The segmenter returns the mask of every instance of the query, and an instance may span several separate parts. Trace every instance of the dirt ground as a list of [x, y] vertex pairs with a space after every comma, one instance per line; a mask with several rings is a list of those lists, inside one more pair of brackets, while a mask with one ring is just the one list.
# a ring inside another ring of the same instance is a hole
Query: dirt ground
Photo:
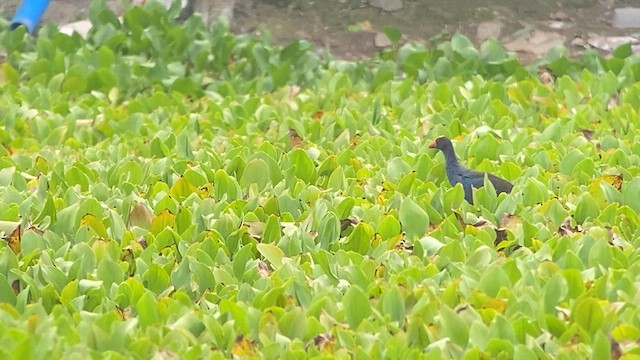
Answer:
[[[577, 51], [584, 42], [573, 41], [577, 38], [585, 39], [593, 35], [632, 35], [640, 29], [616, 29], [611, 26], [612, 9], [628, 6], [640, 6], [637, 0], [564, 0], [560, 1], [538, 0], [490, 0], [480, 1], [458, 0], [402, 0], [402, 9], [390, 13], [370, 6], [368, 0], [298, 0], [288, 7], [277, 6], [278, 0], [240, 0], [236, 2], [232, 26], [233, 32], [254, 33], [264, 27], [269, 30], [277, 41], [284, 42], [297, 38], [310, 40], [319, 46], [327, 48], [338, 57], [349, 59], [367, 57], [378, 50], [373, 38], [386, 26], [397, 27], [403, 34], [403, 41], [429, 42], [444, 38], [457, 31], [479, 43], [485, 35], [496, 35], [506, 42], [522, 35], [523, 31], [538, 29], [555, 36], [554, 41], [563, 43]], [[89, 0], [52, 0], [43, 20], [62, 24], [86, 18]], [[10, 19], [20, 0], [0, 0], [0, 16]], [[108, 0], [112, 5], [119, 0]], [[540, 41], [551, 41], [544, 38]]]

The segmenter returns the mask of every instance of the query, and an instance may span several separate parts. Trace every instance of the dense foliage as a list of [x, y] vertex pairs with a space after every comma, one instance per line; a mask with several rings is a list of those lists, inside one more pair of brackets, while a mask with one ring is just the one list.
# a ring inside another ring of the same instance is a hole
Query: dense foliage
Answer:
[[[0, 65], [0, 228], [5, 236], [0, 248], [0, 357], [4, 359], [82, 358], [302, 358], [306, 357], [515, 359], [640, 358], [640, 317], [638, 284], [640, 273], [640, 150], [638, 122], [640, 62], [626, 45], [607, 58], [591, 52], [573, 61], [560, 49], [527, 67], [492, 40], [477, 49], [461, 34], [430, 50], [417, 45], [397, 46], [398, 33], [386, 30], [395, 47], [363, 63], [339, 61], [302, 40], [280, 47], [271, 44], [268, 37], [235, 36], [219, 23], [206, 30], [197, 17], [176, 25], [160, 7], [131, 8], [121, 21], [97, 2], [89, 13], [95, 25], [87, 40], [43, 28], [36, 39], [1, 24], [0, 49], [7, 55]], [[455, 139], [457, 153], [468, 167], [495, 173], [515, 183], [513, 194], [497, 196], [490, 185], [476, 191], [474, 207], [464, 201], [462, 186], [450, 187], [445, 179], [443, 156], [427, 146], [439, 134]]]

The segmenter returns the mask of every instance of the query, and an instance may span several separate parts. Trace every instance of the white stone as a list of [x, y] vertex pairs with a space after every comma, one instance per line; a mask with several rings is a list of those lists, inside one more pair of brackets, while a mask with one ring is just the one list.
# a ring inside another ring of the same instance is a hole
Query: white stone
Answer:
[[618, 8], [614, 10], [612, 21], [612, 26], [618, 28], [640, 28], [640, 8]]
[[383, 48], [390, 47], [392, 44], [388, 37], [383, 33], [379, 32], [378, 34], [377, 32], [374, 38], [374, 45], [379, 48]]
[[370, 0], [369, 5], [373, 7], [380, 8], [385, 11], [386, 11], [390, 12], [399, 10], [403, 8], [402, 0]]
[[519, 38], [504, 44], [504, 46], [507, 51], [529, 53], [538, 56], [544, 55], [552, 48], [559, 45], [563, 45], [566, 38], [562, 35], [552, 32], [548, 32], [536, 29], [528, 36]]
[[476, 30], [476, 39], [481, 42], [486, 40], [491, 37], [495, 37], [497, 38], [501, 35], [503, 24], [499, 21], [495, 20], [491, 21], [481, 22], [478, 26]]

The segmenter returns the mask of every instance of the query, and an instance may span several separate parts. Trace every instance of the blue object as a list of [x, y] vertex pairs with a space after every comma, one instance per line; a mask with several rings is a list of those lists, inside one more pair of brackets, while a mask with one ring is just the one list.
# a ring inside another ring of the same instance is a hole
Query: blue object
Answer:
[[20, 6], [17, 10], [11, 22], [10, 29], [15, 29], [22, 25], [26, 27], [29, 33], [33, 32], [40, 21], [51, 0], [23, 0]]
[[465, 200], [473, 205], [473, 188], [479, 188], [484, 186], [485, 175], [493, 186], [497, 194], [502, 193], [511, 193], [513, 185], [508, 181], [490, 173], [481, 172], [468, 169], [460, 164], [454, 151], [453, 146], [450, 140], [444, 136], [440, 136], [429, 145], [429, 148], [434, 148], [442, 151], [445, 157], [445, 168], [447, 177], [452, 187], [461, 182], [465, 195]]

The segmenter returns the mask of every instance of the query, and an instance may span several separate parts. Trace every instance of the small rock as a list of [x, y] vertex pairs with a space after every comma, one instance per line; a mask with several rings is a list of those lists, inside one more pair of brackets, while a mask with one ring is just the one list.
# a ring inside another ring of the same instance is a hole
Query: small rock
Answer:
[[383, 48], [390, 47], [392, 44], [390, 40], [384, 33], [380, 32], [376, 34], [374, 38], [374, 45], [379, 48]]
[[560, 21], [549, 21], [548, 23], [547, 21], [547, 25], [550, 29], [557, 30], [561, 30], [573, 27], [573, 24], [568, 22]]
[[597, 49], [607, 52], [611, 52], [619, 46], [629, 43], [631, 44], [632, 50], [634, 52], [636, 52], [640, 45], [640, 40], [630, 36], [603, 36], [592, 34], [590, 34], [587, 40], [588, 45]]
[[481, 42], [486, 40], [491, 37], [495, 37], [497, 38], [501, 35], [503, 24], [499, 21], [496, 20], [492, 21], [481, 22], [478, 26], [476, 32], [476, 39]]
[[549, 14], [549, 18], [552, 20], [557, 21], [561, 21], [570, 20], [569, 16], [564, 12], [560, 10], [559, 11], [553, 12]]
[[548, 32], [536, 29], [529, 36], [516, 39], [503, 45], [508, 51], [517, 52], [522, 52], [532, 54], [536, 56], [540, 56], [546, 54], [553, 46], [563, 45], [565, 38], [564, 36], [553, 32]]
[[63, 25], [59, 27], [59, 32], [70, 36], [74, 33], [78, 33], [82, 38], [86, 38], [88, 34], [92, 27], [91, 21], [87, 20], [82, 20]]
[[379, 8], [385, 11], [390, 12], [399, 10], [403, 8], [402, 0], [370, 0], [369, 5], [372, 7]]
[[573, 46], [576, 46], [586, 48], [588, 45], [587, 41], [586, 41], [582, 38], [578, 36], [577, 37], [573, 37], [575, 38], [569, 43]]
[[612, 26], [618, 28], [636, 28], [640, 27], [640, 8], [618, 8], [614, 10], [612, 21]]

